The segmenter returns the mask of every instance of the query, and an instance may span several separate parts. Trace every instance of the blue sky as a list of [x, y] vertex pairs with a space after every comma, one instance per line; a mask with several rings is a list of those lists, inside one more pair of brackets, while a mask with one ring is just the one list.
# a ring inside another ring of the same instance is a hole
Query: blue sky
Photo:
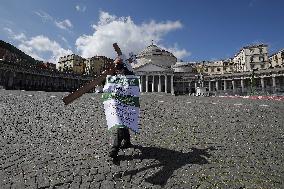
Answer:
[[154, 40], [155, 44], [172, 52], [180, 59], [187, 61], [216, 60], [232, 57], [242, 47], [250, 44], [261, 43], [269, 44], [269, 54], [284, 48], [283, 26], [284, 14], [284, 1], [280, 0], [155, 0], [89, 0], [78, 1], [74, 0], [2, 0], [0, 4], [0, 39], [8, 42], [16, 46], [28, 54], [38, 59], [54, 62], [62, 55], [74, 53], [86, 58], [96, 55], [103, 55], [114, 58], [115, 54], [112, 48], [112, 43], [118, 42], [125, 54], [131, 51], [138, 53]]

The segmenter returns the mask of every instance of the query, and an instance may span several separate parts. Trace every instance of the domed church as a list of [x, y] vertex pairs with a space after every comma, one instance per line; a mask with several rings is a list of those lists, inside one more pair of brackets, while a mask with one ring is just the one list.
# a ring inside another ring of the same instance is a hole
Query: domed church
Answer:
[[147, 47], [143, 50], [137, 55], [137, 64], [133, 65], [132, 66], [136, 75], [140, 76], [140, 92], [157, 92], [174, 93], [173, 79], [174, 73], [171, 67], [177, 62], [177, 58], [171, 53], [165, 50], [160, 48], [152, 43], [152, 44]]

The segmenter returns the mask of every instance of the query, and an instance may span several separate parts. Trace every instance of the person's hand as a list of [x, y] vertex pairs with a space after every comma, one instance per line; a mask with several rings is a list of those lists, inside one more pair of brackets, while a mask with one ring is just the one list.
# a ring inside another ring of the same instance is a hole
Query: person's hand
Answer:
[[106, 73], [106, 70], [105, 70], [101, 73], [104, 74]]
[[121, 58], [119, 57], [117, 57], [114, 62], [115, 65], [120, 64], [122, 64], [123, 63]]

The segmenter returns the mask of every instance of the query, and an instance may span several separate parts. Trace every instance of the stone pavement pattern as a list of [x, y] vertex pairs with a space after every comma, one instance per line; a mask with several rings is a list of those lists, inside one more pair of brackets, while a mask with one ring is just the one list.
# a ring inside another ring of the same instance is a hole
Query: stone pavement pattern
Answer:
[[65, 107], [61, 99], [68, 93], [60, 93], [29, 91], [10, 91], [0, 90], [0, 188], [42, 188], [142, 188], [284, 188], [284, 157], [284, 130], [284, 103], [275, 101], [205, 97], [174, 96], [155, 94], [144, 94], [141, 98], [141, 134], [131, 134], [134, 148], [119, 151], [120, 165], [115, 165], [108, 159], [109, 138], [102, 103], [98, 94], [86, 94], [70, 105]]

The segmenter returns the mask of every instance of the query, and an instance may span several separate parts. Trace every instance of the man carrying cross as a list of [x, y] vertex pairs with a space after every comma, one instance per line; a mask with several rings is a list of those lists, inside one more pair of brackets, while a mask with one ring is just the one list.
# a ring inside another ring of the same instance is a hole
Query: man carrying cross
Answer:
[[[95, 80], [91, 81], [65, 97], [63, 99], [64, 104], [67, 105], [94, 88], [105, 80], [105, 85], [103, 89], [104, 94], [102, 96], [108, 128], [108, 129], [113, 131], [113, 135], [111, 141], [111, 150], [109, 156], [113, 158], [116, 158], [120, 148], [127, 148], [131, 147], [130, 137], [129, 130], [130, 129], [136, 133], [138, 133], [138, 126], [139, 106], [140, 108], [139, 99], [140, 95], [139, 86], [139, 78], [134, 75], [133, 70], [130, 63], [135, 63], [135, 56], [131, 53], [129, 59], [125, 60], [125, 57], [116, 43], [114, 43], [113, 46], [118, 55], [118, 58], [114, 62], [115, 65], [112, 65], [107, 69], [99, 76]], [[124, 143], [122, 146], [121, 144], [124, 139]]]
[[[115, 65], [115, 74], [106, 76], [106, 81], [105, 85], [103, 89], [104, 94], [102, 96], [108, 128], [108, 129], [112, 131], [112, 135], [110, 141], [111, 148], [110, 149], [109, 156], [114, 159], [116, 159], [120, 148], [121, 149], [130, 148], [132, 145], [130, 140], [130, 136], [129, 129], [135, 132], [138, 132], [139, 101], [140, 94], [139, 87], [139, 81], [138, 77], [134, 75], [133, 71], [129, 63], [119, 57], [114, 61]], [[122, 140], [124, 142], [122, 145]]]

